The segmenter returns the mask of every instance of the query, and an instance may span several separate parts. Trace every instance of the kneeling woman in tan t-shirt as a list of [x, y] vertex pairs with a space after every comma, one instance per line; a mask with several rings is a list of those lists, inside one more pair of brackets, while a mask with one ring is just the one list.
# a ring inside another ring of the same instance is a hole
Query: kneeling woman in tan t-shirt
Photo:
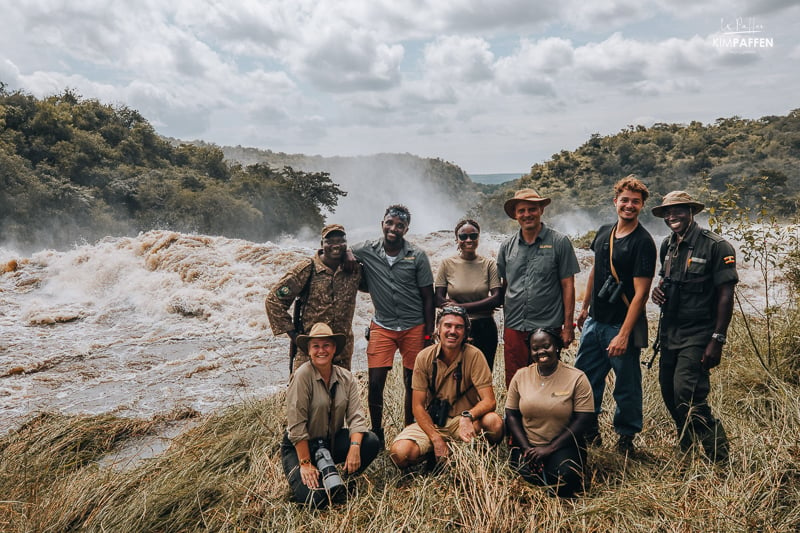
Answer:
[[516, 373], [510, 383], [505, 406], [506, 422], [512, 443], [510, 462], [513, 469], [522, 475], [525, 480], [533, 484], [548, 486], [551, 493], [563, 497], [571, 497], [584, 490], [584, 472], [586, 461], [584, 434], [595, 416], [591, 386], [583, 372], [560, 361], [562, 342], [559, 332], [545, 327], [532, 332], [530, 339], [531, 364]]

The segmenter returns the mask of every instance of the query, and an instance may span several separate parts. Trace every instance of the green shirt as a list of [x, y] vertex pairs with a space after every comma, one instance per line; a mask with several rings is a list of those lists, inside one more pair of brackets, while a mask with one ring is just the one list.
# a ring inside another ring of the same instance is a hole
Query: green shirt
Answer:
[[564, 308], [561, 284], [561, 280], [574, 276], [580, 269], [573, 247], [568, 237], [543, 225], [534, 243], [529, 244], [524, 241], [520, 230], [501, 244], [497, 259], [498, 274], [507, 282], [504, 307], [505, 327], [519, 331], [532, 331], [541, 327], [561, 327], [564, 323]]
[[677, 302], [669, 301], [662, 306], [662, 346], [668, 349], [678, 349], [690, 346], [704, 346], [708, 343], [716, 325], [717, 295], [716, 287], [728, 283], [738, 283], [738, 277], [734, 247], [720, 236], [706, 229], [701, 228], [693, 221], [682, 241], [678, 242], [677, 235], [673, 233], [663, 240], [660, 251], [662, 266], [659, 276], [666, 277], [666, 258], [670, 256], [670, 269], [669, 276], [675, 289], [667, 292], [668, 300], [677, 298]]
[[406, 241], [390, 267], [385, 251], [383, 239], [356, 244], [352, 249], [353, 253], [362, 264], [366, 286], [372, 300], [375, 310], [374, 320], [379, 326], [396, 331], [405, 331], [425, 322], [423, 300], [419, 288], [433, 286], [433, 276], [428, 257], [421, 249]]

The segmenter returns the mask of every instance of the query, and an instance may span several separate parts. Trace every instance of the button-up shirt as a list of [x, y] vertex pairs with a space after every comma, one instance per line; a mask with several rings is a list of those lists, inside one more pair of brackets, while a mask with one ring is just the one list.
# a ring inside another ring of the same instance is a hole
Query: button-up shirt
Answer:
[[362, 264], [367, 288], [375, 309], [375, 322], [381, 327], [397, 331], [405, 331], [425, 322], [423, 300], [419, 288], [433, 285], [433, 276], [428, 257], [421, 249], [406, 241], [391, 266], [388, 261], [383, 239], [356, 244], [352, 249], [353, 253]]
[[562, 294], [561, 280], [571, 277], [581, 271], [572, 245], [568, 237], [542, 224], [539, 234], [532, 244], [525, 243], [520, 230], [501, 244], [497, 258], [498, 273], [507, 283], [504, 306], [505, 327], [520, 331], [532, 331], [541, 327], [561, 327], [564, 323], [564, 306]]
[[290, 443], [295, 444], [302, 440], [310, 440], [323, 437], [329, 443], [335, 432], [347, 425], [351, 434], [367, 432], [368, 428], [365, 415], [361, 403], [357, 379], [347, 370], [334, 365], [328, 387], [321, 375], [311, 362], [306, 362], [294, 373], [287, 392], [286, 405], [288, 424], [287, 430]]

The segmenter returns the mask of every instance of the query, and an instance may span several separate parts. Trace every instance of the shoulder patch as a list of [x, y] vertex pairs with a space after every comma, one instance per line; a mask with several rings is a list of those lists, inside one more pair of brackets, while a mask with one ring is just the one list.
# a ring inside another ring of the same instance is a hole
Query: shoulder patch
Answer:
[[290, 294], [290, 288], [285, 285], [280, 287], [276, 290], [276, 295], [279, 297], [285, 297]]
[[736, 260], [735, 261], [735, 256], [731, 255], [723, 257], [723, 263], [727, 265], [734, 264], [735, 264]]

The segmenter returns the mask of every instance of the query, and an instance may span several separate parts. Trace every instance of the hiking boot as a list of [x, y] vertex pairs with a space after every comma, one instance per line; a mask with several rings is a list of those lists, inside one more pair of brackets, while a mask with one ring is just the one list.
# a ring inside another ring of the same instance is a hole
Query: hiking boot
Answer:
[[617, 443], [617, 450], [620, 454], [625, 455], [634, 455], [635, 451], [634, 440], [634, 435], [619, 435]]
[[729, 447], [727, 437], [724, 428], [720, 422], [717, 420], [712, 429], [702, 435], [699, 439], [702, 445], [706, 455], [710, 461], [719, 464], [727, 464], [729, 460]]

